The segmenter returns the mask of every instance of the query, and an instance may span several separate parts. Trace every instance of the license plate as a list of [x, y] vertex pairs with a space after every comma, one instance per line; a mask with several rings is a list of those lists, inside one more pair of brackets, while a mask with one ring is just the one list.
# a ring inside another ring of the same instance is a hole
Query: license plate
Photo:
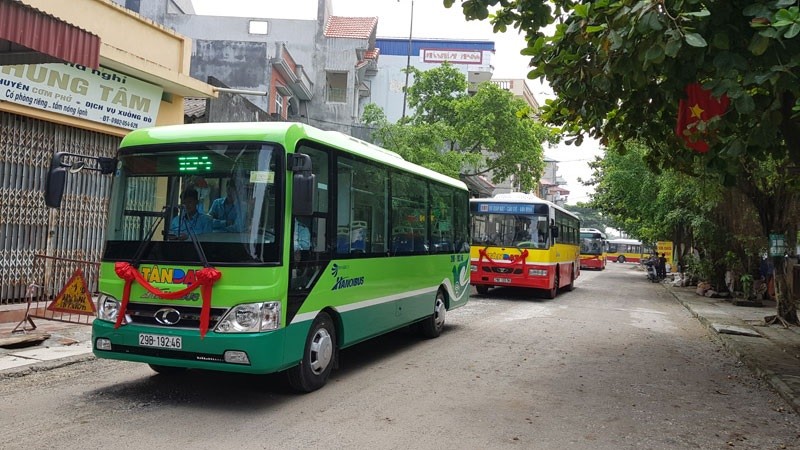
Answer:
[[499, 283], [511, 283], [511, 279], [509, 278], [494, 278], [494, 282]]
[[150, 334], [139, 334], [139, 345], [141, 346], [162, 348], [171, 349], [181, 349], [182, 345], [181, 337]]

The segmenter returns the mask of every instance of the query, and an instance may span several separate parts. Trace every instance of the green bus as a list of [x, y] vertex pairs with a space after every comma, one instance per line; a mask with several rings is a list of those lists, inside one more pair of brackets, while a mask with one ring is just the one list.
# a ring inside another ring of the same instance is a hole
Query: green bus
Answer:
[[258, 374], [286, 371], [290, 386], [305, 393], [323, 387], [336, 363], [338, 350], [408, 325], [431, 339], [443, 331], [446, 311], [465, 305], [469, 296], [469, 196], [465, 183], [410, 163], [395, 153], [337, 132], [325, 131], [295, 122], [194, 124], [148, 128], [131, 132], [123, 140], [115, 158], [93, 158], [71, 153], [56, 153], [51, 164], [45, 200], [50, 207], [60, 206], [68, 173], [86, 169], [114, 175], [105, 245], [100, 270], [97, 313], [92, 332], [93, 352], [97, 357], [147, 363], [158, 373], [170, 373], [192, 368]]

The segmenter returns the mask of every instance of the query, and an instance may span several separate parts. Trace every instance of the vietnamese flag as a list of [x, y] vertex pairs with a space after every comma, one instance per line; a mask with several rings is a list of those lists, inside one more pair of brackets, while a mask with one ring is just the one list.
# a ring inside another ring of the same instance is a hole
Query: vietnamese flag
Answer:
[[696, 128], [698, 122], [704, 122], [723, 114], [729, 105], [729, 98], [725, 95], [718, 99], [711, 96], [711, 91], [703, 89], [699, 83], [691, 83], [685, 87], [687, 98], [680, 100], [679, 105], [678, 118], [676, 126], [676, 134], [684, 139], [688, 147], [700, 153], [705, 153], [710, 149], [705, 140], [697, 138], [698, 132]]

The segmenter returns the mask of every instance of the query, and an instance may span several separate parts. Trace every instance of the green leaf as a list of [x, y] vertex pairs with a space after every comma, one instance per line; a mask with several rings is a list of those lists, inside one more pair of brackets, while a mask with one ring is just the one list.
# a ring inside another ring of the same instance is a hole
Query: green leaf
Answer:
[[757, 56], [762, 55], [767, 49], [769, 47], [770, 41], [769, 39], [764, 37], [759, 34], [755, 34], [748, 47], [748, 50], [753, 54]]
[[575, 15], [583, 19], [588, 18], [589, 14], [590, 4], [579, 4], [574, 6], [573, 11]]
[[730, 42], [728, 34], [724, 32], [718, 32], [720, 33], [715, 33], [712, 40], [712, 44], [715, 48], [723, 50], [728, 50], [730, 46]]
[[659, 45], [654, 45], [649, 48], [645, 54], [645, 61], [656, 61], [663, 58], [664, 54], [664, 49]]
[[688, 45], [695, 47], [707, 47], [707, 43], [701, 35], [697, 33], [687, 33], [685, 36], [685, 40]]
[[780, 35], [780, 31], [778, 29], [772, 28], [771, 27], [763, 30], [758, 33], [761, 36], [765, 38], [772, 39], [776, 39]]
[[704, 8], [704, 9], [700, 11], [683, 13], [681, 14], [682, 16], [701, 17], [706, 17], [711, 15], [710, 11]]
[[666, 44], [664, 51], [665, 55], [673, 58], [676, 57], [679, 51], [682, 46], [682, 41], [679, 36], [675, 36], [669, 39]]
[[767, 17], [771, 16], [771, 12], [767, 6], [761, 3], [753, 3], [743, 8], [742, 14], [747, 17]]
[[750, 95], [744, 94], [735, 99], [734, 106], [737, 112], [742, 115], [746, 115], [752, 113], [755, 109], [755, 104], [753, 99]]
[[[779, 10], [775, 15], [776, 22], [775, 20], [774, 26], [778, 26], [787, 25], [786, 21], [790, 23], [796, 21], [798, 18], [798, 11], [794, 8], [789, 10], [785, 9]], [[781, 25], [777, 24], [781, 23]]]
[[725, 150], [725, 152], [731, 157], [738, 157], [745, 153], [746, 148], [743, 142], [739, 139], [733, 139]]
[[792, 6], [793, 5], [796, 3], [796, 0], [777, 0], [775, 6], [780, 7]]
[[593, 33], [601, 31], [603, 31], [608, 28], [606, 24], [601, 24], [603, 25], [591, 26], [587, 26], [586, 28], [586, 32], [589, 33]]
[[800, 34], [800, 24], [796, 23], [793, 23], [789, 28], [784, 35], [785, 38], [790, 39], [794, 38], [799, 32]]

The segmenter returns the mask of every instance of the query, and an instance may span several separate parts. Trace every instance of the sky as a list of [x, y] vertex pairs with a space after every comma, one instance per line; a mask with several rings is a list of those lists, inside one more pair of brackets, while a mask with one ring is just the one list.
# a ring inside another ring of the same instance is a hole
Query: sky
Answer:
[[[444, 8], [442, 0], [415, 0], [413, 4], [413, 24], [412, 37], [417, 38], [439, 38], [488, 40], [495, 41], [494, 78], [527, 78], [529, 58], [518, 53], [526, 46], [523, 36], [514, 30], [501, 34], [493, 34], [491, 24], [487, 21], [466, 21], [457, 0], [452, 8]], [[289, 1], [263, 0], [192, 0], [196, 13], [203, 15], [314, 20], [316, 16], [317, 0], [293, 0]], [[378, 17], [378, 37], [408, 37], [410, 29], [412, 0], [333, 0], [333, 13], [338, 16], [361, 17]], [[586, 139], [581, 146], [561, 144], [545, 150], [546, 156], [558, 161], [559, 173], [567, 183], [564, 187], [570, 191], [568, 204], [587, 201], [592, 188], [581, 185], [576, 179], [589, 179], [592, 173], [587, 164], [597, 155], [603, 155], [599, 145], [595, 140]], [[554, 97], [547, 83], [536, 80], [527, 80], [528, 85], [539, 103], [543, 104], [545, 99]]]

